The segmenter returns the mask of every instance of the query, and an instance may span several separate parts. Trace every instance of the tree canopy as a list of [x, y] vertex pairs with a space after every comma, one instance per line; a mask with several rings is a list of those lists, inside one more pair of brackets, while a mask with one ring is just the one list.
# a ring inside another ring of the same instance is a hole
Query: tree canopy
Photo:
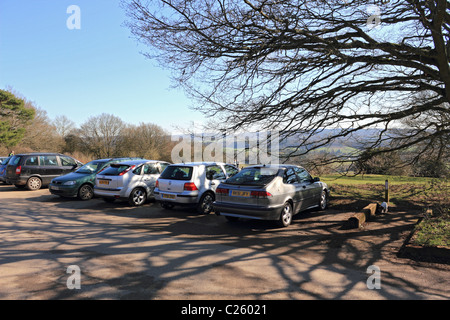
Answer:
[[8, 148], [16, 145], [23, 139], [26, 129], [26, 125], [34, 118], [35, 112], [33, 108], [26, 108], [24, 100], [17, 97], [8, 91], [0, 90], [0, 144]]
[[[393, 0], [389, 1], [335, 0], [135, 0], [122, 0], [129, 18], [127, 24], [135, 37], [148, 46], [147, 57], [158, 60], [162, 66], [172, 68], [174, 81], [199, 101], [198, 109], [204, 112], [226, 131], [253, 128], [260, 130], [276, 130], [301, 137], [292, 155], [306, 153], [328, 144], [338, 138], [350, 138], [361, 129], [376, 128], [375, 133], [364, 141], [362, 148], [384, 153], [399, 150], [414, 150], [413, 162], [422, 156], [432, 154], [439, 158], [447, 159], [450, 140], [450, 65], [450, 2], [445, 0]], [[354, 154], [330, 158], [326, 161], [358, 161], [361, 151]]]

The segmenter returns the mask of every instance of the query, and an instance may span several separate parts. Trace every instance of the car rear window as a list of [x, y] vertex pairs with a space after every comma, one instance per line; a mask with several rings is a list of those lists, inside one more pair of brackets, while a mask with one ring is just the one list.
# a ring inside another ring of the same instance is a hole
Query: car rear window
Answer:
[[21, 159], [21, 156], [13, 156], [10, 160], [8, 164], [13, 166], [17, 166], [19, 163]]
[[163, 172], [160, 177], [160, 179], [183, 180], [190, 180], [192, 177], [193, 167], [185, 166], [168, 166]]
[[118, 175], [129, 168], [130, 168], [130, 165], [122, 164], [111, 164], [110, 167], [107, 168], [103, 171], [100, 173], [103, 175], [117, 176]]
[[278, 174], [279, 168], [273, 168], [257, 167], [255, 168], [245, 168], [231, 178], [227, 179], [226, 184], [244, 185], [265, 185], [272, 181]]

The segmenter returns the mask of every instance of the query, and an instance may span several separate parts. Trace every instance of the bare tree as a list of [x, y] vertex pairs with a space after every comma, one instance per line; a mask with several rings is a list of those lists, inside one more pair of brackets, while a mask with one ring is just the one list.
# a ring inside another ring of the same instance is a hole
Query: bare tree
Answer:
[[[374, 149], [381, 153], [415, 148], [418, 155], [426, 153], [426, 146], [442, 141], [449, 142], [450, 126], [448, 121], [450, 92], [450, 2], [446, 0], [371, 0], [163, 0], [122, 0], [129, 18], [127, 23], [135, 37], [149, 47], [146, 56], [173, 70], [175, 83], [184, 87], [188, 93], [200, 101], [198, 108], [217, 121], [225, 131], [253, 128], [263, 130], [274, 129], [299, 137], [297, 148], [291, 154], [300, 155], [322, 147], [339, 138], [351, 138], [363, 129], [376, 128], [371, 137], [365, 137], [361, 148]], [[326, 161], [357, 161], [361, 151], [344, 157], [334, 157]], [[408, 126], [406, 119], [428, 118], [421, 125]], [[424, 95], [428, 96], [426, 100], [419, 98]]]
[[138, 126], [130, 125], [123, 131], [124, 151], [127, 155], [149, 159], [170, 161], [171, 146], [172, 144], [170, 135], [159, 126], [151, 123], [140, 123]]
[[74, 121], [70, 120], [67, 116], [63, 115], [58, 115], [53, 121], [53, 126], [55, 127], [56, 131], [60, 137], [64, 139], [67, 136], [76, 129], [76, 125]]
[[90, 118], [80, 126], [79, 134], [82, 151], [93, 155], [98, 158], [102, 158], [116, 156], [120, 155], [121, 151], [120, 151], [122, 135], [125, 124], [120, 118], [110, 114], [102, 113], [101, 115], [88, 117]]

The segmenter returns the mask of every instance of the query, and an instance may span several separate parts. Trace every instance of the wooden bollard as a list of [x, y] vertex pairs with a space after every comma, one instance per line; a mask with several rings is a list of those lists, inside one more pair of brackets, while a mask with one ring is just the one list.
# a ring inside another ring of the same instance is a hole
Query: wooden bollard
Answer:
[[362, 211], [354, 214], [353, 216], [348, 219], [348, 227], [351, 228], [360, 228], [366, 221], [370, 220], [370, 218], [376, 215], [377, 205], [376, 203], [371, 203], [362, 209]]

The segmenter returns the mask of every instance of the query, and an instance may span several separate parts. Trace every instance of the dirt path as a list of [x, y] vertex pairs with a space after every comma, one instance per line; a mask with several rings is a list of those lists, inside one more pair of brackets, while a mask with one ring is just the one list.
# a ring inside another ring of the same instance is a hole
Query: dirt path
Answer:
[[[424, 263], [398, 258], [396, 254], [419, 215], [413, 212], [393, 212], [370, 223], [362, 230], [342, 230], [341, 225], [352, 213], [338, 211], [308, 212], [296, 216], [290, 228], [279, 229], [269, 222], [247, 221], [228, 223], [224, 218], [213, 215], [202, 216], [188, 210], [163, 210], [153, 202], [139, 208], [132, 208], [123, 203], [107, 204], [100, 200], [84, 202], [52, 196], [46, 189], [35, 192], [19, 191], [7, 186], [0, 186], [0, 299], [284, 299], [450, 299], [449, 265]], [[68, 290], [67, 285], [69, 275], [66, 271], [69, 265], [78, 265], [81, 271], [81, 289]], [[380, 269], [380, 289], [369, 290], [366, 283], [370, 275], [366, 269], [374, 265]]]

